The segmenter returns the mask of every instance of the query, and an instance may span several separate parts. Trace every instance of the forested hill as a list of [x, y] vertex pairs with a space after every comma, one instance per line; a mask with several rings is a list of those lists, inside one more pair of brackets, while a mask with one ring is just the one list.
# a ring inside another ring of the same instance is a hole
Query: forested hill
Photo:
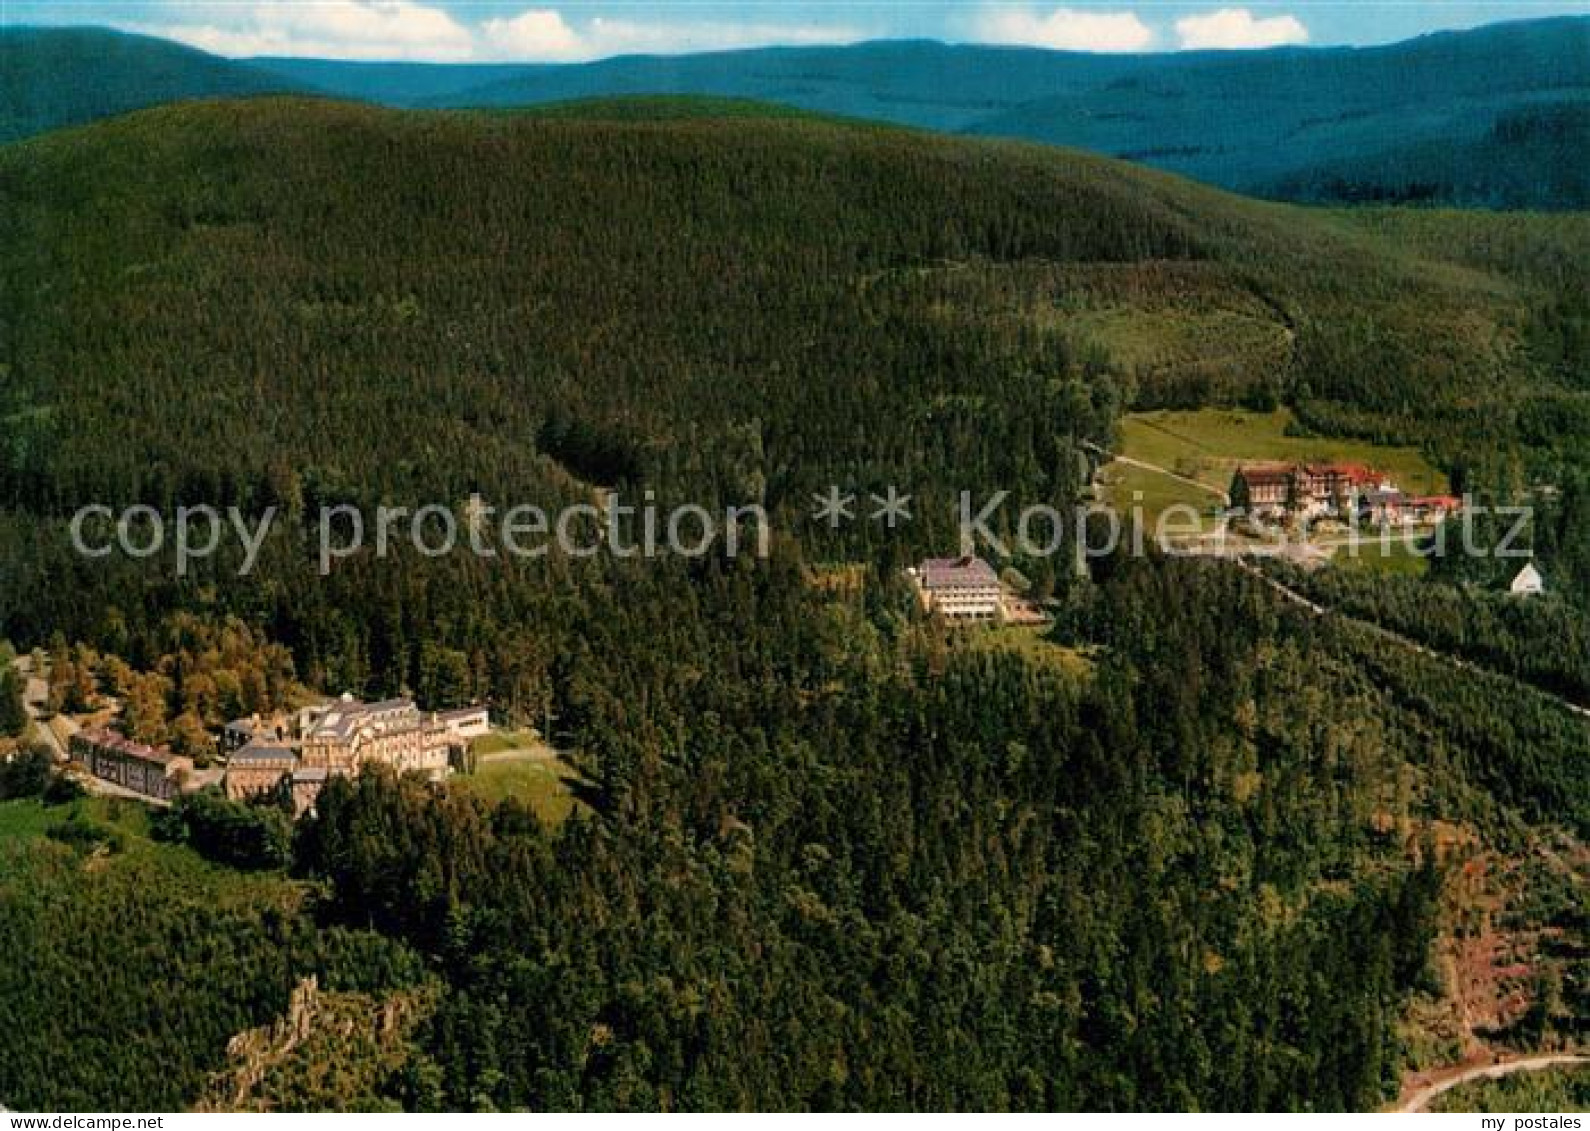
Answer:
[[[834, 481], [910, 482], [929, 495], [983, 482], [1044, 491], [1060, 454], [1049, 420], [1063, 417], [1102, 438], [1119, 406], [1283, 398], [1331, 423], [1437, 445], [1447, 461], [1540, 425], [1538, 445], [1567, 444], [1584, 430], [1550, 428], [1587, 410], [1560, 340], [1530, 329], [1551, 311], [1585, 239], [1584, 224], [1543, 231], [1529, 218], [1475, 232], [1454, 217], [1440, 240], [1241, 199], [1126, 164], [1056, 150], [677, 103], [597, 105], [578, 115], [414, 114], [314, 101], [253, 100], [162, 108], [0, 150], [9, 458], [0, 469], [0, 501], [56, 515], [85, 498], [171, 502], [203, 496], [263, 497], [291, 479], [321, 497], [524, 492], [559, 482], [552, 470], [607, 484], [664, 476], [793, 506]], [[1547, 242], [1525, 272], [1509, 248]], [[1449, 262], [1481, 239], [1490, 262]]]
[[966, 131], [1078, 146], [1144, 162], [1254, 195], [1301, 201], [1440, 203], [1483, 207], [1568, 209], [1590, 207], [1590, 181], [1573, 154], [1590, 142], [1590, 18], [1561, 18], [1496, 25], [1463, 32], [1444, 32], [1382, 47], [1192, 53], [1163, 58], [1080, 89], [1064, 91], [977, 119]]
[[[734, 52], [679, 58], [622, 58], [578, 66], [544, 66], [424, 100], [430, 105], [507, 106], [598, 95], [670, 92], [748, 97], [950, 131], [1039, 140], [1119, 156], [1250, 194], [1295, 200], [1441, 203], [1504, 208], [1582, 208], [1590, 206], [1590, 182], [1575, 155], [1590, 144], [1590, 18], [1520, 22], [1432, 35], [1388, 46], [1113, 56], [920, 42]], [[289, 78], [306, 73], [287, 61], [261, 61]], [[326, 74], [329, 88], [357, 92], [359, 70], [351, 69], [346, 88]]]
[[1484, 207], [1568, 209], [1590, 207], [1590, 186], [1577, 155], [1590, 145], [1590, 18], [1557, 18], [1442, 33], [1383, 47], [1105, 55], [891, 40], [845, 47], [773, 48], [670, 57], [622, 57], [578, 65], [367, 63], [304, 59], [221, 60], [153, 40], [98, 31], [0, 31], [6, 86], [0, 89], [0, 139], [175, 98], [258, 90], [263, 83], [406, 107], [509, 107], [592, 97], [681, 94], [758, 99], [817, 111], [943, 130], [1014, 137], [1080, 147], [1160, 167], [1246, 193], [1306, 201], [1442, 203]]
[[0, 142], [176, 100], [302, 90], [302, 85], [242, 62], [218, 58], [198, 50], [156, 38], [95, 29], [0, 28]]
[[[1440, 1008], [1430, 957], [1450, 864], [1530, 890], [1506, 915], [1562, 945], [1540, 986], [1574, 986], [1584, 927], [1572, 875], [1535, 885], [1590, 829], [1586, 726], [1546, 698], [1295, 608], [1227, 563], [1155, 557], [1102, 561], [1085, 577], [1045, 559], [1014, 562], [1057, 604], [1051, 635], [953, 634], [922, 615], [899, 567], [952, 545], [959, 491], [1073, 506], [1082, 443], [1107, 443], [1125, 404], [1285, 399], [1316, 423], [1395, 431], [1451, 463], [1503, 449], [1541, 466], [1572, 466], [1586, 428], [1528, 429], [1584, 409], [1576, 286], [1586, 230], [1538, 217], [1330, 213], [1259, 203], [1098, 156], [732, 106], [619, 102], [544, 114], [402, 112], [309, 99], [251, 99], [164, 107], [0, 147], [0, 638], [53, 648], [55, 669], [127, 680], [151, 739], [269, 703], [272, 683], [464, 704], [544, 730], [578, 769], [590, 808], [552, 828], [524, 806], [377, 775], [328, 785], [312, 818], [256, 865], [292, 864], [313, 886], [252, 885], [180, 848], [42, 798], [0, 815], [0, 1092], [14, 1106], [155, 1109], [232, 1095], [228, 1036], [267, 1041], [299, 978], [320, 976], [328, 1028], [257, 1081], [257, 1103], [427, 1108], [1361, 1108], [1383, 1103], [1419, 1042], [1407, 1003]], [[602, 487], [707, 505], [763, 501], [779, 533], [766, 558], [477, 557], [363, 550], [318, 577], [309, 545], [321, 506], [589, 502]], [[250, 576], [232, 550], [178, 578], [169, 557], [88, 559], [70, 549], [68, 520], [86, 502], [282, 511]], [[913, 495], [910, 524], [814, 525], [810, 496], [834, 486]], [[250, 827], [217, 800], [158, 828], [200, 850]], [[1517, 1040], [1565, 1040], [1584, 1010], [1544, 987]], [[383, 1005], [401, 1023], [367, 1035], [344, 1024]], [[348, 1056], [347, 1073], [320, 1073], [308, 1049]]]

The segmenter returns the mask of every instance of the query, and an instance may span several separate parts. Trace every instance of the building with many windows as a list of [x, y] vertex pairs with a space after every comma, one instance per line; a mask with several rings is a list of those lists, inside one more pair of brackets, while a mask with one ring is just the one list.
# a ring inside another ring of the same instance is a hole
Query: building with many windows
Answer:
[[270, 792], [280, 787], [284, 779], [291, 776], [298, 767], [298, 754], [291, 744], [277, 741], [253, 741], [234, 751], [228, 757], [224, 786], [227, 797], [237, 800]]
[[367, 764], [385, 765], [400, 773], [416, 772], [438, 782], [460, 761], [470, 739], [488, 733], [487, 709], [479, 706], [439, 713], [423, 712], [406, 697], [365, 704], [347, 695], [299, 713], [285, 738], [274, 732], [251, 740], [228, 757], [226, 792], [238, 799], [278, 790], [289, 792], [299, 813], [311, 807], [323, 784], [333, 776], [354, 776]]
[[971, 555], [957, 558], [926, 559], [910, 573], [925, 608], [938, 613], [953, 622], [981, 622], [1001, 619], [1003, 592], [997, 574], [986, 561]]
[[107, 729], [94, 729], [79, 732], [71, 736], [68, 746], [70, 760], [95, 777], [154, 800], [168, 801], [199, 785], [191, 759], [173, 754], [167, 747], [153, 747], [134, 741]]
[[1229, 493], [1232, 509], [1257, 518], [1314, 517], [1324, 515], [1346, 518], [1357, 513], [1362, 501], [1372, 496], [1395, 492], [1395, 485], [1381, 472], [1364, 464], [1340, 462], [1306, 463], [1262, 462], [1240, 465], [1234, 474]]
[[1278, 463], [1244, 464], [1236, 470], [1229, 492], [1232, 508], [1257, 517], [1273, 514], [1282, 514], [1290, 510], [1293, 504], [1294, 479], [1292, 465]]

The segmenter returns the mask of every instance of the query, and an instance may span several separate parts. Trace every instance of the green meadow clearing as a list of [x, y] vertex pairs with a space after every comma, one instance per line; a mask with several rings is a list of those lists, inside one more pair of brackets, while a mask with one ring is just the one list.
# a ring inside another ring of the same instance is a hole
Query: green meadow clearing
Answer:
[[1162, 515], [1172, 507], [1191, 508], [1190, 514], [1184, 509], [1176, 513], [1177, 528], [1192, 525], [1194, 514], [1200, 529], [1213, 529], [1216, 514], [1222, 506], [1222, 499], [1210, 491], [1157, 471], [1116, 461], [1106, 466], [1100, 473], [1100, 483], [1103, 488], [1104, 501], [1125, 515], [1139, 514], [1150, 528], [1156, 527]]
[[452, 785], [492, 804], [513, 798], [525, 803], [543, 820], [551, 824], [559, 824], [578, 808], [585, 808], [585, 803], [579, 799], [577, 788], [582, 780], [581, 774], [549, 747], [519, 747], [519, 754], [490, 741], [495, 735], [476, 744], [481, 759], [475, 772], [451, 778]]
[[17, 799], [0, 802], [0, 841], [25, 841], [46, 838], [51, 828], [59, 828], [70, 822], [80, 826], [101, 829], [107, 834], [120, 833], [122, 847], [141, 849], [157, 847], [147, 840], [149, 827], [148, 810], [136, 801], [88, 796], [60, 804], [48, 804], [36, 798]]
[[11, 840], [25, 840], [43, 837], [48, 827], [59, 819], [60, 809], [48, 808], [35, 799], [11, 800], [0, 803], [0, 842]]
[[1410, 541], [1407, 537], [1393, 536], [1385, 542], [1373, 541], [1362, 542], [1356, 548], [1356, 554], [1348, 546], [1337, 549], [1331, 559], [1332, 564], [1344, 569], [1416, 576], [1426, 573], [1429, 568], [1429, 557], [1419, 550], [1419, 538]]
[[1129, 414], [1122, 419], [1118, 454], [1164, 471], [1113, 461], [1100, 471], [1105, 502], [1127, 513], [1135, 506], [1151, 525], [1174, 504], [1192, 508], [1207, 529], [1220, 502], [1215, 492], [1226, 492], [1237, 467], [1244, 462], [1282, 460], [1363, 462], [1386, 472], [1400, 488], [1415, 495], [1445, 492], [1448, 479], [1416, 448], [1382, 446], [1358, 440], [1288, 435], [1293, 419], [1287, 408], [1266, 413], [1233, 409], [1169, 410]]
[[542, 745], [539, 736], [532, 730], [494, 729], [488, 734], [473, 741], [471, 747], [474, 755], [479, 758], [520, 750], [534, 749]]
[[1236, 467], [1243, 462], [1270, 460], [1326, 461], [1331, 460], [1362, 462], [1384, 471], [1404, 490], [1417, 495], [1446, 491], [1447, 479], [1417, 448], [1380, 446], [1369, 442], [1337, 438], [1288, 435], [1293, 420], [1291, 412], [1285, 408], [1267, 413], [1230, 409], [1170, 410], [1130, 414], [1122, 419], [1120, 454], [1173, 471], [1222, 491], [1227, 490]]

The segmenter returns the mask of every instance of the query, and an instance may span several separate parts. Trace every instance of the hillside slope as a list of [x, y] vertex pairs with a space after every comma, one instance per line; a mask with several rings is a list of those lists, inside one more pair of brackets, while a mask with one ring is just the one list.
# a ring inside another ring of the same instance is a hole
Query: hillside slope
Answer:
[[[1324, 216], [1241, 200], [1163, 175], [1073, 153], [796, 118], [725, 116], [673, 106], [658, 120], [598, 106], [579, 116], [413, 115], [324, 102], [254, 101], [168, 108], [4, 149], [0, 165], [12, 452], [0, 478], [6, 497], [30, 508], [104, 489], [169, 498], [241, 473], [256, 481], [287, 451], [296, 466], [376, 493], [441, 480], [462, 492], [490, 458], [497, 487], [537, 472], [513, 447], [573, 424], [602, 438], [603, 456], [569, 455], [577, 471], [610, 483], [696, 431], [758, 450], [720, 459], [754, 461], [772, 496], [798, 498], [840, 473], [917, 474], [930, 489], [960, 463], [1011, 469], [1025, 456], [982, 437], [1025, 432], [1030, 403], [1082, 379], [1090, 350], [1140, 404], [1236, 400], [1256, 390], [1329, 402], [1417, 441], [1475, 433], [1474, 404], [1495, 400], [1487, 430], [1541, 398], [1573, 410], [1582, 392], [1558, 386], [1521, 345], [1536, 281], [1435, 260]], [[1110, 347], [1137, 332], [1173, 335], [1162, 359]], [[982, 421], [926, 409], [973, 395], [984, 403]], [[256, 424], [222, 451], [213, 442], [239, 416]], [[69, 324], [120, 329], [70, 342], [56, 331]], [[421, 451], [409, 442], [441, 406], [448, 406]], [[362, 426], [374, 406], [393, 426], [389, 438]], [[1583, 244], [1582, 225], [1553, 236], [1571, 252]], [[1043, 466], [1046, 437], [1026, 441]]]
[[[1590, 416], [1577, 268], [1590, 244], [1590, 224], [1529, 217], [1334, 215], [1248, 201], [1126, 164], [1056, 150], [678, 103], [599, 105], [552, 115], [413, 114], [318, 101], [254, 100], [162, 108], [0, 149], [0, 364], [0, 501], [15, 539], [17, 582], [0, 592], [0, 625], [19, 638], [102, 630], [90, 591], [160, 607], [177, 598], [166, 581], [146, 589], [64, 558], [64, 521], [81, 502], [290, 506], [493, 498], [554, 503], [623, 484], [716, 506], [756, 500], [821, 553], [922, 552], [953, 543], [959, 491], [999, 487], [1037, 499], [1068, 498], [1075, 442], [1107, 443], [1121, 408], [1285, 400], [1315, 426], [1423, 447], [1445, 469], [1521, 451], [1527, 474], [1559, 479], [1560, 460], [1584, 463]], [[811, 496], [837, 484], [910, 486], [922, 518], [890, 537], [877, 528], [813, 529], [804, 523]], [[78, 590], [49, 583], [52, 568], [80, 578]], [[344, 663], [346, 641], [321, 640]]]
[[[612, 94], [687, 93], [767, 99], [821, 111], [947, 130], [1036, 140], [1124, 157], [1243, 192], [1296, 200], [1434, 201], [1468, 206], [1584, 208], [1590, 201], [1577, 156], [1590, 140], [1590, 18], [1529, 21], [1432, 35], [1390, 46], [1113, 56], [929, 43], [874, 43], [852, 47], [743, 51], [674, 58], [622, 58], [578, 66], [543, 66], [423, 100], [436, 106], [507, 106]], [[320, 79], [347, 94], [332, 72]]]
[[[1079, 498], [1078, 446], [1108, 442], [1123, 403], [1272, 395], [1461, 452], [1518, 439], [1518, 405], [1581, 406], [1584, 394], [1529, 331], [1583, 262], [1585, 226], [1524, 216], [1325, 212], [1247, 201], [1158, 172], [1071, 152], [693, 102], [607, 103], [544, 114], [409, 113], [305, 99], [254, 99], [158, 108], [0, 148], [0, 633], [27, 648], [60, 636], [147, 671], [150, 725], [228, 704], [210, 653], [255, 631], [291, 651], [294, 678], [331, 693], [413, 694], [426, 706], [478, 701], [565, 749], [590, 789], [590, 810], [548, 829], [530, 810], [379, 773], [330, 783], [291, 848], [318, 899], [303, 915], [246, 915], [230, 951], [208, 954], [146, 900], [71, 898], [126, 872], [41, 843], [62, 815], [28, 801], [18, 833], [37, 868], [1, 870], [0, 994], [0, 1097], [47, 1109], [81, 1033], [130, 1058], [161, 1001], [150, 967], [184, 987], [181, 1026], [162, 1027], [182, 1075], [122, 1072], [114, 1058], [71, 1058], [78, 1107], [212, 1101], [515, 1109], [1364, 1108], [1394, 1092], [1409, 998], [1437, 993], [1427, 958], [1444, 918], [1441, 868], [1472, 842], [1524, 859], [1509, 917], [1562, 938], [1560, 967], [1583, 953], [1578, 876], [1536, 881], [1589, 826], [1590, 730], [1548, 699], [1284, 603], [1261, 581], [1219, 562], [1120, 555], [1080, 578], [1063, 562], [1020, 562], [1057, 600], [1055, 635], [954, 634], [922, 615], [900, 566], [953, 545], [960, 492], [1069, 506]], [[705, 506], [765, 502], [777, 532], [767, 555], [495, 557], [366, 548], [319, 572], [312, 549], [321, 506], [589, 503], [606, 489]], [[250, 573], [234, 547], [176, 577], [170, 556], [86, 558], [69, 545], [69, 516], [86, 502], [281, 511]], [[813, 523], [813, 494], [910, 493], [911, 522]], [[275, 1024], [298, 980], [321, 972], [328, 1029]], [[133, 929], [140, 962], [95, 965], [77, 953]], [[1516, 1040], [1552, 1040], [1580, 1015], [1543, 1008]], [[44, 947], [69, 977], [37, 978], [33, 952], [61, 932], [76, 948]], [[62, 643], [60, 668], [118, 668]], [[428, 976], [423, 1010], [401, 1005], [419, 970]]]
[[1302, 201], [1378, 201], [1559, 209], [1590, 207], [1579, 155], [1590, 141], [1590, 18], [1555, 18], [1437, 34], [1383, 47], [1111, 55], [891, 40], [844, 47], [772, 48], [669, 57], [629, 56], [581, 64], [420, 64], [265, 58], [231, 62], [158, 41], [87, 29], [0, 31], [0, 140], [178, 98], [274, 89], [318, 92], [403, 107], [513, 107], [577, 99], [638, 95], [696, 95], [773, 101], [823, 113], [1086, 148], [1170, 170], [1245, 193]]
[[187, 99], [301, 90], [302, 86], [245, 63], [226, 60], [164, 40], [97, 29], [0, 28], [0, 143], [137, 109]]
[[1550, 19], [1432, 35], [1386, 47], [1193, 54], [1144, 61], [1132, 73], [989, 115], [966, 127], [968, 131], [1079, 146], [1137, 160], [1242, 191], [1294, 200], [1434, 201], [1471, 206], [1581, 208], [1589, 203], [1575, 156], [1586, 143], [1585, 113], [1590, 104], [1590, 19]]

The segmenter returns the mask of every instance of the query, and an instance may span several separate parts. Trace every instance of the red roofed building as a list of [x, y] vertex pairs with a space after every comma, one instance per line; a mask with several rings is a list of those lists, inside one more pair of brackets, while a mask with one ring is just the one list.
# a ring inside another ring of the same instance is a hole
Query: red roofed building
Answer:
[[1365, 464], [1349, 462], [1289, 463], [1266, 462], [1241, 465], [1236, 471], [1229, 494], [1233, 508], [1255, 516], [1280, 516], [1293, 513], [1333, 513], [1344, 516], [1353, 512], [1359, 499], [1367, 494], [1389, 488], [1391, 483], [1383, 473]]
[[171, 800], [186, 789], [195, 769], [190, 759], [175, 755], [166, 747], [153, 747], [136, 742], [110, 730], [97, 729], [79, 732], [70, 737], [69, 746], [70, 759], [95, 777], [157, 800]]
[[1309, 502], [1320, 504], [1328, 504], [1338, 500], [1351, 498], [1363, 492], [1383, 488], [1387, 481], [1381, 473], [1361, 463], [1332, 462], [1334, 463], [1304, 464], [1297, 469], [1298, 495]]

